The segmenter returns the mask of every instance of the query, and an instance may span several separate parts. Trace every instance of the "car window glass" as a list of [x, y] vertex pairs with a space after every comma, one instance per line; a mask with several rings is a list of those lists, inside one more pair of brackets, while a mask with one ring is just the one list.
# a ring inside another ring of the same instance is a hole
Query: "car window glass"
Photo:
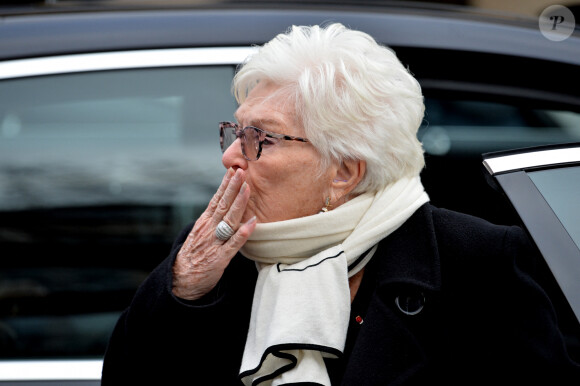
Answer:
[[425, 116], [418, 134], [425, 151], [426, 166], [421, 173], [421, 178], [433, 204], [484, 218], [493, 223], [511, 225], [517, 224], [518, 220], [508, 203], [500, 195], [496, 195], [483, 177], [481, 169], [483, 153], [541, 145], [580, 141], [580, 113], [569, 106], [556, 105], [550, 102], [538, 100], [530, 101], [491, 95], [479, 95], [436, 91], [425, 89]]
[[480, 153], [555, 143], [580, 141], [580, 113], [564, 110], [532, 108], [525, 104], [517, 105], [487, 101], [429, 97], [425, 99], [426, 111], [424, 122], [419, 133], [427, 154], [438, 156], [450, 154], [475, 154], [479, 157]]
[[[134, 291], [146, 276], [168, 253], [171, 243], [180, 229], [199, 215], [215, 191], [224, 173], [219, 146], [217, 122], [232, 119], [236, 104], [230, 92], [234, 66], [214, 66], [111, 71], [7, 80], [0, 82], [0, 286], [0, 356], [5, 358], [102, 356], [117, 316], [129, 303]], [[422, 178], [435, 205], [470, 212], [474, 201], [484, 215], [492, 211], [483, 205], [491, 200], [485, 191], [468, 179], [480, 178], [474, 171], [481, 161], [481, 152], [580, 139], [580, 114], [564, 110], [536, 109], [496, 102], [427, 97], [425, 123], [418, 132], [427, 153], [427, 166]], [[466, 194], [460, 189], [474, 185], [474, 192]]]
[[128, 305], [136, 288], [148, 273], [166, 256], [177, 231], [200, 214], [217, 188], [224, 172], [219, 145], [218, 122], [231, 119], [237, 105], [230, 92], [234, 66], [109, 71], [0, 81], [0, 296], [0, 356], [7, 358], [42, 357], [101, 356], [120, 311]]
[[580, 167], [569, 167], [529, 172], [528, 175], [537, 187], [558, 218], [578, 247], [580, 249], [580, 201], [579, 197], [580, 187]]

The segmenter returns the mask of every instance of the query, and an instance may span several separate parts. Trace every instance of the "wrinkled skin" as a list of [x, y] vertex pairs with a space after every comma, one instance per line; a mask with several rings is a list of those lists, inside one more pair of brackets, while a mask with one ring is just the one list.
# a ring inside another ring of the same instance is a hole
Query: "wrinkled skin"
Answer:
[[[279, 221], [316, 214], [324, 206], [326, 198], [330, 197], [333, 209], [345, 202], [348, 194], [358, 183], [364, 174], [365, 161], [347, 161], [335, 164], [319, 174], [320, 155], [311, 143], [277, 140], [264, 144], [261, 157], [255, 161], [247, 161], [241, 152], [240, 139], [236, 140], [224, 153], [221, 161], [228, 170], [220, 186], [205, 211], [196, 222], [179, 253], [174, 266], [173, 293], [178, 297], [189, 300], [199, 299], [210, 291], [216, 285], [230, 261], [249, 238], [257, 223]], [[268, 131], [295, 136], [304, 137], [304, 130], [296, 118], [293, 104], [273, 96], [279, 88], [272, 83], [260, 83], [251, 92], [235, 113], [236, 118], [241, 126], [255, 126]], [[218, 240], [215, 235], [215, 229], [221, 220], [226, 221], [236, 233], [226, 242]]]

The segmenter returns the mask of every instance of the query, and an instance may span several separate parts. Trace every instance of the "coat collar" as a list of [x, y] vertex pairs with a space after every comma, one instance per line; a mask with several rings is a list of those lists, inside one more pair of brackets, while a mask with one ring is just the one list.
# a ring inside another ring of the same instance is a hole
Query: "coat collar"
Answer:
[[[427, 293], [439, 292], [441, 285], [440, 263], [432, 216], [432, 207], [427, 204], [420, 208], [397, 230], [380, 243], [371, 263], [376, 282], [375, 292], [371, 299], [363, 324], [350, 356], [342, 384], [373, 385], [400, 385], [418, 375], [428, 364], [428, 357], [418, 337], [424, 335], [423, 329], [431, 329], [433, 320], [425, 317], [423, 312], [409, 313], [397, 302], [397, 298], [410, 299], [420, 293], [420, 312], [424, 305], [431, 302], [430, 296], [422, 297]], [[419, 304], [412, 301], [411, 305]]]
[[378, 258], [377, 265], [377, 281], [379, 285], [385, 285], [399, 283], [416, 285], [432, 291], [440, 290], [441, 282], [440, 262], [432, 215], [432, 208], [431, 204], [425, 204], [418, 209], [403, 225], [384, 240], [380, 242], [374, 258]]

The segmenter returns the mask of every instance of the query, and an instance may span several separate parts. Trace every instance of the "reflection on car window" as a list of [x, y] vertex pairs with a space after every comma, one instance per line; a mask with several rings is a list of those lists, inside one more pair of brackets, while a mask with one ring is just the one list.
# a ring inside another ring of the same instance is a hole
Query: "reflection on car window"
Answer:
[[565, 142], [580, 141], [580, 114], [575, 112], [560, 110], [551, 110], [531, 108], [525, 105], [511, 105], [495, 102], [471, 100], [438, 99], [430, 97], [425, 99], [426, 111], [424, 124], [420, 130], [419, 136], [423, 143], [427, 154], [439, 156], [450, 154], [477, 155], [486, 152]]
[[575, 243], [580, 250], [580, 202], [579, 198], [580, 186], [580, 167], [569, 167], [529, 172], [528, 174], [556, 215]]
[[[134, 291], [150, 271], [165, 257], [176, 234], [185, 224], [198, 217], [215, 191], [224, 173], [218, 139], [217, 122], [232, 119], [236, 106], [230, 90], [234, 66], [112, 71], [5, 80], [0, 82], [0, 292], [0, 358], [28, 358], [101, 356], [119, 314], [129, 303]], [[471, 194], [463, 194], [460, 188], [472, 184], [468, 180], [474, 173], [460, 171], [459, 167], [467, 167], [464, 156], [473, 157], [479, 165], [481, 153], [500, 149], [580, 139], [580, 115], [574, 112], [530, 109], [490, 102], [427, 98], [425, 124], [419, 135], [429, 156], [443, 156], [430, 158], [423, 178], [433, 201], [447, 199], [456, 206], [465, 197], [481, 206], [488, 197], [477, 198], [478, 188]]]
[[2, 254], [0, 273], [0, 356], [5, 358], [101, 356], [120, 311], [127, 306], [135, 289], [153, 267], [166, 256], [176, 232], [201, 212], [215, 191], [224, 172], [219, 147], [217, 122], [231, 118], [236, 106], [230, 92], [234, 67], [214, 67], [126, 70], [9, 80], [0, 82], [0, 247]]

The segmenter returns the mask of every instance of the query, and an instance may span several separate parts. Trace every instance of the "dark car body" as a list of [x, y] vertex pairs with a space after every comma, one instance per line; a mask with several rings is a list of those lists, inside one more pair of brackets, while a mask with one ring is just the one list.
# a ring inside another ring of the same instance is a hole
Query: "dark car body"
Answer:
[[560, 145], [545, 146], [485, 154], [483, 162], [493, 185], [497, 187], [507, 198], [521, 219], [521, 223], [534, 241], [544, 259], [544, 274], [538, 275], [544, 282], [545, 288], [549, 288], [552, 299], [558, 306], [559, 320], [569, 342], [568, 348], [576, 358], [580, 357], [580, 201], [578, 194], [580, 187], [580, 142]]
[[0, 382], [45, 381], [98, 383], [101, 359], [114, 323], [145, 276], [165, 257], [178, 230], [201, 213], [223, 176], [216, 122], [231, 119], [236, 105], [230, 93], [230, 84], [237, 65], [258, 46], [293, 25], [338, 22], [368, 33], [391, 48], [421, 83], [426, 99], [425, 123], [418, 132], [426, 151], [426, 167], [421, 177], [434, 205], [473, 214], [497, 223], [516, 224], [520, 220], [503, 197], [487, 185], [481, 166], [481, 154], [491, 151], [580, 140], [580, 92], [576, 83], [580, 62], [580, 32], [556, 43], [542, 36], [536, 19], [486, 13], [470, 8], [396, 4], [316, 3], [215, 2], [188, 4], [117, 2], [64, 3], [0, 8], [0, 251]]

